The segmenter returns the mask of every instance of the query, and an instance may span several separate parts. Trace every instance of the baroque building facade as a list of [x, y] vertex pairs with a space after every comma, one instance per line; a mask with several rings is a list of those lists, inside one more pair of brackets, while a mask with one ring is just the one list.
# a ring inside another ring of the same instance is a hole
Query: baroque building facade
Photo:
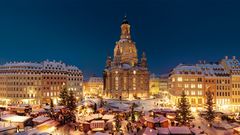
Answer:
[[50, 61], [47, 60], [40, 63], [26, 62], [13, 62], [4, 64], [0, 66], [0, 104], [4, 105], [9, 104], [35, 104], [50, 103], [51, 98], [56, 105], [59, 100], [59, 93], [63, 88], [63, 87], [73, 91], [78, 99], [82, 97], [82, 82], [83, 78], [82, 71], [75, 66], [69, 66], [62, 62]]
[[184, 91], [192, 107], [196, 109], [203, 109], [206, 102], [206, 93], [208, 90], [212, 93], [214, 98], [215, 108], [220, 111], [240, 111], [240, 63], [238, 59], [234, 56], [230, 58], [226, 57], [218, 62], [212, 63], [207, 63], [203, 61], [193, 65], [187, 65], [181, 64], [174, 68], [171, 72], [169, 78], [169, 82], [170, 86], [169, 91], [171, 95], [171, 100], [175, 103], [177, 103], [182, 92]]
[[128, 22], [126, 17], [124, 17], [124, 19], [121, 25], [121, 31], [120, 40], [116, 42], [116, 44], [114, 50], [114, 56], [113, 60], [110, 56], [107, 57], [105, 69], [103, 73], [104, 92], [103, 94], [107, 97], [111, 98], [124, 99], [143, 98], [147, 98], [149, 95], [149, 73], [147, 65], [147, 59], [145, 53], [143, 52], [141, 60], [140, 59], [140, 63], [138, 59], [137, 49], [135, 43], [131, 38], [130, 28], [130, 24]]

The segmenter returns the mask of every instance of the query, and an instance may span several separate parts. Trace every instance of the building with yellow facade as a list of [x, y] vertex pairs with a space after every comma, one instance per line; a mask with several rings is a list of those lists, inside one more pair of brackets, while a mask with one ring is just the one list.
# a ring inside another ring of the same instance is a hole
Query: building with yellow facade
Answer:
[[149, 73], [147, 65], [147, 59], [145, 53], [142, 54], [142, 57], [140, 61], [138, 61], [138, 57], [137, 50], [135, 43], [131, 38], [130, 25], [128, 22], [126, 17], [125, 17], [121, 25], [121, 31], [120, 40], [116, 42], [116, 44], [114, 50], [114, 57], [112, 60], [110, 56], [109, 56], [106, 61], [106, 66], [104, 72], [103, 71], [104, 94], [106, 97], [120, 99], [146, 98], [149, 96]]
[[194, 65], [187, 65], [181, 64], [174, 68], [171, 73], [169, 79], [170, 86], [169, 91], [171, 95], [171, 100], [177, 103], [183, 90], [188, 98], [192, 107], [198, 109], [203, 109], [204, 105], [206, 101], [206, 94], [205, 96], [206, 91], [210, 90], [214, 96], [215, 108], [220, 111], [239, 111], [240, 109], [240, 64], [238, 60], [234, 57], [230, 59], [226, 56], [224, 60], [223, 58], [220, 62], [212, 63], [200, 62]]
[[102, 77], [90, 77], [89, 80], [85, 81], [83, 84], [83, 94], [86, 95], [91, 95], [102, 96], [103, 92], [103, 81]]
[[148, 93], [152, 96], [155, 96], [164, 98], [168, 99], [169, 97], [168, 86], [169, 88], [168, 84], [169, 86], [168, 82], [169, 82], [168, 78], [168, 74], [165, 74], [157, 76], [158, 75], [152, 74], [150, 77], [149, 86], [150, 90], [149, 90], [150, 92]]
[[57, 104], [60, 90], [64, 87], [66, 87], [70, 90], [75, 92], [77, 98], [81, 98], [82, 94], [82, 84], [83, 76], [81, 71], [75, 66], [69, 66], [62, 62], [50, 61], [47, 60], [40, 63], [26, 62], [14, 62], [5, 64], [0, 66], [0, 102], [2, 105], [11, 104], [35, 104], [50, 103], [51, 98], [55, 104]]
[[154, 95], [158, 95], [160, 91], [160, 80], [159, 76], [157, 76], [154, 74], [153, 73], [150, 77], [149, 86], [149, 94], [153, 96]]

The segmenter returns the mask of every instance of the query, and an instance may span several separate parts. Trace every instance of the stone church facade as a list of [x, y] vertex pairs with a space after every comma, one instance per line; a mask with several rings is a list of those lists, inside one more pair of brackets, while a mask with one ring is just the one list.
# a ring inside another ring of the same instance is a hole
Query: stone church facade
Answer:
[[116, 42], [116, 44], [114, 50], [114, 55], [113, 59], [109, 56], [107, 57], [105, 69], [104, 68], [103, 75], [104, 91], [103, 93], [106, 97], [118, 99], [126, 99], [143, 98], [147, 98], [149, 95], [149, 73], [147, 65], [147, 59], [145, 54], [143, 51], [141, 59], [139, 61], [138, 58], [137, 49], [135, 43], [131, 38], [130, 28], [130, 24], [128, 22], [126, 17], [124, 17], [124, 19], [121, 25], [121, 31], [120, 40]]

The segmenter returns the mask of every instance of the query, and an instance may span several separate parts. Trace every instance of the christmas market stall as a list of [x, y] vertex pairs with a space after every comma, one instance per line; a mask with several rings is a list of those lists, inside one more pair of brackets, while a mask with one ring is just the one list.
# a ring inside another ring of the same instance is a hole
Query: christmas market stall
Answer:
[[19, 129], [23, 129], [27, 126], [32, 126], [32, 118], [27, 116], [21, 116], [10, 114], [6, 115], [1, 116], [1, 120], [4, 122], [8, 123], [12, 123], [10, 124], [13, 125], [19, 128]]
[[105, 127], [105, 121], [103, 120], [93, 120], [95, 121], [91, 121], [90, 126], [91, 130], [95, 132], [100, 131], [104, 131]]
[[163, 116], [155, 117], [156, 118], [148, 116], [143, 116], [143, 117], [145, 121], [146, 122], [144, 122], [146, 126], [150, 128], [163, 127], [168, 127], [169, 126], [169, 122], [168, 119]]

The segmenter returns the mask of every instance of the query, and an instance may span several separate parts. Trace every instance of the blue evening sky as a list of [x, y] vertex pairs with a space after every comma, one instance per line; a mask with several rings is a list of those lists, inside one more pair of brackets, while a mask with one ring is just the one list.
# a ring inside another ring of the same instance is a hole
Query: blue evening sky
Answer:
[[0, 0], [0, 64], [11, 61], [41, 61], [46, 59], [59, 61], [60, 60], [68, 64], [75, 65], [82, 69], [85, 75], [89, 76], [93, 74], [101, 75], [108, 52], [112, 54], [115, 43], [119, 38], [120, 30], [120, 25], [124, 15], [127, 14], [131, 27], [133, 40], [135, 41], [139, 52], [145, 51], [147, 55], [150, 71], [154, 73], [165, 73], [169, 71], [179, 63], [195, 63], [199, 60], [217, 61], [227, 55], [231, 56], [233, 55], [240, 56], [240, 2], [237, 0], [174, 0]]

